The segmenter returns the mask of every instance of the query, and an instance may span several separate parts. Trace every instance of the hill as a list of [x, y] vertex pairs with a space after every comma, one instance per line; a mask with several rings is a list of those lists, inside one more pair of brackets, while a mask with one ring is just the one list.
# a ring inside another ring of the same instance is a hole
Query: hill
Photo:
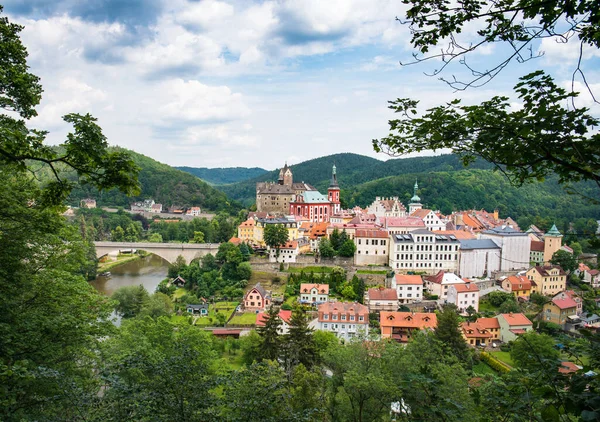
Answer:
[[89, 186], [79, 185], [73, 190], [69, 199], [69, 204], [78, 206], [80, 200], [87, 197], [95, 198], [99, 206], [113, 205], [127, 207], [130, 203], [148, 198], [152, 199], [166, 207], [173, 205], [184, 206], [200, 206], [203, 210], [212, 211], [227, 211], [233, 213], [241, 209], [241, 205], [235, 201], [230, 201], [224, 193], [214, 188], [207, 183], [188, 173], [174, 168], [133, 151], [128, 151], [136, 165], [140, 166], [139, 180], [141, 187], [140, 195], [133, 197], [129, 197], [115, 189], [104, 192], [100, 192]]
[[175, 167], [175, 168], [193, 175], [213, 185], [219, 185], [236, 183], [261, 176], [268, 172], [267, 170], [255, 167], [253, 168], [235, 167], [231, 168], [204, 168], [184, 167]]

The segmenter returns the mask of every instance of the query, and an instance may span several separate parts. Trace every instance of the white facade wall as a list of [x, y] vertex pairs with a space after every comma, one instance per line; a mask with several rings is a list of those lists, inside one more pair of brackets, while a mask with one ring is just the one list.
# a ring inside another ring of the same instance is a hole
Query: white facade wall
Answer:
[[287, 263], [291, 262], [295, 264], [298, 253], [298, 248], [281, 248], [279, 251], [279, 255], [277, 258], [277, 252], [275, 248], [269, 249], [269, 261], [272, 262]]
[[457, 289], [453, 286], [448, 287], [447, 299], [447, 303], [451, 303], [457, 306], [460, 314], [466, 314], [466, 309], [471, 305], [477, 313], [479, 310], [479, 291], [457, 292]]
[[412, 284], [397, 284], [396, 288], [398, 296], [398, 302], [401, 304], [416, 302], [420, 302], [423, 298], [423, 286], [416, 285]]
[[458, 272], [461, 276], [466, 278], [487, 276], [485, 277], [491, 277], [492, 272], [500, 270], [501, 254], [501, 249], [473, 249], [471, 250], [461, 250], [459, 254], [459, 267]]
[[445, 230], [446, 228], [446, 224], [432, 211], [430, 211], [423, 219], [424, 222], [427, 229], [432, 231], [436, 231]]
[[350, 340], [356, 337], [368, 336], [368, 322], [368, 318], [362, 318], [367, 320], [366, 322], [350, 321], [343, 321], [339, 320], [324, 322], [326, 321], [319, 321], [317, 325], [317, 329], [325, 331], [329, 331], [335, 333], [337, 337], [346, 341]]
[[410, 233], [411, 239], [400, 241], [396, 240], [389, 246], [391, 247], [389, 264], [391, 268], [396, 270], [417, 271], [424, 271], [431, 274], [436, 273], [441, 270], [448, 272], [456, 272], [458, 269], [458, 264], [459, 244], [458, 240], [452, 241], [440, 241], [436, 239], [435, 233], [431, 232], [425, 234], [421, 231]]
[[525, 233], [521, 233], [518, 235], [501, 235], [484, 232], [480, 234], [480, 238], [485, 238], [494, 240], [501, 248], [501, 254], [500, 271], [506, 271], [524, 269], [529, 268], [530, 250], [531, 243], [529, 236]]
[[355, 237], [354, 242], [356, 246], [356, 251], [354, 257], [355, 265], [359, 266], [374, 265], [387, 265], [389, 260], [388, 255], [390, 240], [389, 238], [379, 238]]

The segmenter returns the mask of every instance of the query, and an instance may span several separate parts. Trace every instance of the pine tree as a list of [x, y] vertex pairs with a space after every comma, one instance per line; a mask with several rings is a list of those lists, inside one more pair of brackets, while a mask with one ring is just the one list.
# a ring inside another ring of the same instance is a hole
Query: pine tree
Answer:
[[257, 331], [262, 340], [259, 356], [259, 361], [264, 360], [277, 360], [280, 354], [282, 341], [279, 331], [281, 325], [281, 321], [279, 317], [279, 311], [272, 306], [271, 306], [266, 313], [266, 319], [264, 319], [264, 326], [257, 327]]
[[437, 317], [437, 326], [434, 331], [435, 337], [448, 347], [461, 362], [466, 363], [470, 362], [470, 355], [467, 344], [462, 335], [459, 328], [460, 322], [459, 316], [455, 305], [446, 305]]
[[294, 367], [302, 363], [308, 370], [318, 363], [319, 359], [317, 348], [313, 336], [313, 329], [308, 326], [309, 321], [306, 313], [302, 308], [294, 310], [290, 319], [288, 333], [285, 337], [284, 348], [284, 361], [286, 373], [291, 374]]

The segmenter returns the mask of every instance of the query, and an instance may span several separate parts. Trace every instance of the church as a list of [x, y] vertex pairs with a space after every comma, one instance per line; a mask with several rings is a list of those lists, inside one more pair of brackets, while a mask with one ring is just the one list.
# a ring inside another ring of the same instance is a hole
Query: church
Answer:
[[329, 222], [330, 217], [340, 211], [340, 189], [337, 181], [336, 168], [333, 164], [332, 175], [327, 196], [326, 196], [315, 190], [304, 192], [296, 195], [294, 200], [290, 202], [289, 214], [295, 216], [299, 216], [309, 220], [311, 222]]

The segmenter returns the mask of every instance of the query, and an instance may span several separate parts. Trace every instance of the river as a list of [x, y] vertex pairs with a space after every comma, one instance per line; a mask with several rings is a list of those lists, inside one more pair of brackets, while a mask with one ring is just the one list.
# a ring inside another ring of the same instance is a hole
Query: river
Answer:
[[106, 277], [102, 276], [98, 276], [91, 284], [100, 292], [110, 296], [117, 289], [124, 286], [138, 285], [142, 284], [151, 295], [153, 293], [160, 282], [167, 277], [168, 267], [168, 262], [156, 255], [151, 254], [138, 260], [127, 262], [111, 269], [111, 276]]

